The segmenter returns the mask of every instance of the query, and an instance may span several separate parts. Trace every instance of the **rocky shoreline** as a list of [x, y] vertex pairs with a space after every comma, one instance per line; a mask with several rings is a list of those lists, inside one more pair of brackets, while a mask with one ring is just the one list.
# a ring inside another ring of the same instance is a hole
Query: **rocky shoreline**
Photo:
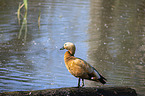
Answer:
[[65, 88], [49, 89], [42, 90], [32, 91], [22, 91], [6, 92], [0, 93], [0, 96], [137, 96], [137, 94], [135, 90], [131, 88], [127, 87], [103, 87], [99, 88], [95, 87], [87, 87], [79, 88], [71, 87], [67, 87], [69, 88]]

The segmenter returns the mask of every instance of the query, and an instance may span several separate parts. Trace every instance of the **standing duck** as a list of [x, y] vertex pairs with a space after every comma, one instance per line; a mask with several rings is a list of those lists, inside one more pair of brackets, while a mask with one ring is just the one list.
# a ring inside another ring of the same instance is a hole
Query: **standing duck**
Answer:
[[65, 50], [69, 50], [64, 54], [64, 58], [65, 64], [69, 72], [74, 76], [78, 78], [79, 78], [78, 81], [78, 87], [80, 87], [80, 81], [82, 78], [82, 83], [81, 87], [85, 86], [84, 85], [84, 79], [90, 80], [98, 82], [102, 82], [100, 83], [105, 84], [107, 79], [106, 79], [101, 75], [100, 75], [98, 71], [88, 63], [85, 61], [79, 58], [75, 57], [74, 56], [76, 48], [74, 44], [70, 42], [66, 42], [62, 48], [59, 50], [67, 49]]

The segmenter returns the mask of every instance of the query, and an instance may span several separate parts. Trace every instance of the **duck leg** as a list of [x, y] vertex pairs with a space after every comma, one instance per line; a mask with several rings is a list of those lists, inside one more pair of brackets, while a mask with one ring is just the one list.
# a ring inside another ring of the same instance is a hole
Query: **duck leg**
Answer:
[[78, 80], [78, 89], [80, 86], [80, 77]]
[[82, 79], [82, 86], [81, 87], [85, 86], [84, 85], [84, 79]]

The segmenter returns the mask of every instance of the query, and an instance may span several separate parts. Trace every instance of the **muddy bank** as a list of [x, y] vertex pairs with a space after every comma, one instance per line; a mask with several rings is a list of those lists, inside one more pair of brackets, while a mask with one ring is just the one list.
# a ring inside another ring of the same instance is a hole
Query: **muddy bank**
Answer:
[[68, 87], [70, 88], [66, 88], [50, 89], [41, 90], [33, 91], [20, 91], [10, 92], [6, 92], [0, 93], [0, 96], [137, 96], [137, 94], [135, 90], [128, 87], [101, 87], [103, 88], [89, 87], [80, 88]]

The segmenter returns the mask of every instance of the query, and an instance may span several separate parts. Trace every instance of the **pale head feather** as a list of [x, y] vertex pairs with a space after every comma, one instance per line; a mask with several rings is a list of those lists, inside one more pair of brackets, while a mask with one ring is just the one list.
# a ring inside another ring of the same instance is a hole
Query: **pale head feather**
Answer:
[[64, 48], [68, 50], [73, 56], [75, 53], [76, 48], [74, 44], [70, 42], [66, 42], [64, 45]]

